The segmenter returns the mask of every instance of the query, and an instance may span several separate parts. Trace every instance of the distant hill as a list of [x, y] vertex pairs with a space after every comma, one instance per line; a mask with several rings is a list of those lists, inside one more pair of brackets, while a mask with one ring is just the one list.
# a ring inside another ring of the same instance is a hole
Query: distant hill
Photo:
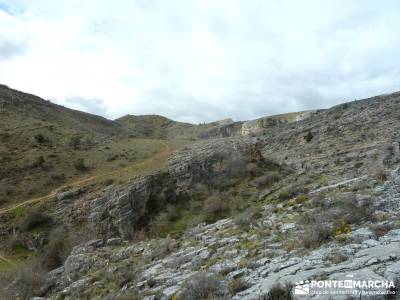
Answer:
[[165, 117], [157, 115], [140, 115], [136, 116], [132, 115], [127, 115], [115, 120], [115, 121], [120, 124], [129, 131], [129, 135], [134, 137], [141, 138], [170, 139], [198, 139], [202, 133], [213, 127], [215, 127], [216, 123], [214, 123], [199, 125], [174, 121]]
[[0, 85], [0, 206], [13, 201], [20, 201], [37, 195], [41, 195], [56, 187], [69, 182], [74, 179], [126, 165], [130, 163], [144, 159], [152, 155], [162, 147], [161, 141], [134, 139], [128, 136], [128, 131], [120, 123], [95, 115], [67, 108], [42, 99], [36, 96], [22, 92]]
[[30, 130], [34, 130], [38, 127], [43, 127], [44, 125], [63, 126], [71, 131], [85, 132], [97, 135], [107, 135], [109, 136], [123, 134], [123, 127], [118, 123], [99, 116], [67, 108], [42, 99], [36, 96], [11, 89], [3, 85], [0, 85], [0, 111], [1, 115], [0, 124], [2, 130], [6, 130], [22, 129], [26, 126], [30, 126]]

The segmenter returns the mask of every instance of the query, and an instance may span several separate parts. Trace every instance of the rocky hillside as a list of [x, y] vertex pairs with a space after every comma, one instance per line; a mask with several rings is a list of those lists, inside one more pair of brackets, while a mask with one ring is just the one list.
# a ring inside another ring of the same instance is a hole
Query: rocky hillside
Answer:
[[[339, 279], [351, 276], [360, 280], [391, 280], [400, 285], [400, 230], [399, 215], [400, 181], [399, 162], [400, 92], [344, 104], [325, 110], [303, 112], [279, 117], [270, 117], [248, 122], [234, 122], [230, 120], [209, 124], [199, 130], [191, 142], [173, 153], [164, 167], [149, 174], [133, 176], [128, 183], [121, 186], [113, 184], [88, 190], [70, 190], [51, 201], [34, 205], [21, 216], [17, 210], [1, 215], [2, 222], [8, 225], [3, 236], [4, 253], [24, 249], [33, 252], [28, 261], [31, 266], [16, 268], [2, 274], [3, 299], [21, 299], [35, 296], [50, 299], [293, 299], [292, 286], [301, 282], [322, 279]], [[155, 116], [149, 123], [128, 117], [117, 122], [128, 130], [139, 126], [152, 137], [166, 137], [173, 126], [194, 128]], [[335, 299], [348, 299], [348, 295], [335, 295]], [[375, 296], [370, 299], [383, 299], [388, 296]], [[330, 299], [320, 295], [318, 299]]]

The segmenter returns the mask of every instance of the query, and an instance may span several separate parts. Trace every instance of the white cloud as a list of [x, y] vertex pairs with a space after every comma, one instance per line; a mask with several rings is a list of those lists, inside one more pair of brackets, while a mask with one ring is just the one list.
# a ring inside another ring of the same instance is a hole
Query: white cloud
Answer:
[[127, 114], [158, 113], [178, 120], [198, 122], [225, 118], [246, 119], [276, 113], [329, 106], [336, 103], [400, 89], [400, 70], [398, 29], [400, 25], [400, 4], [396, 1], [317, 1], [211, 0], [165, 1], [161, 0], [117, 1], [106, 0], [68, 1], [35, 0], [0, 0], [0, 82], [15, 88], [57, 101], [65, 105], [114, 118]]

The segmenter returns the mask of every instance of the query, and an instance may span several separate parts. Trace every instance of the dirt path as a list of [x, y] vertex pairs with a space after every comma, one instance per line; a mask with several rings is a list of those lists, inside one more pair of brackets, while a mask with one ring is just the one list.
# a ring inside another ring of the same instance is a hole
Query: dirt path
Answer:
[[13, 262], [6, 258], [2, 255], [0, 253], [0, 260], [2, 260], [9, 264], [13, 264]]
[[[0, 215], [1, 215], [14, 210], [20, 207], [22, 207], [55, 197], [59, 191], [68, 186], [75, 186], [73, 187], [81, 186], [86, 183], [94, 181], [104, 177], [107, 177], [112, 175], [121, 174], [130, 170], [134, 168], [141, 171], [143, 173], [134, 174], [136, 175], [144, 173], [151, 170], [148, 166], [154, 163], [158, 164], [164, 162], [168, 159], [172, 152], [172, 150], [169, 144], [163, 141], [164, 148], [159, 152], [155, 155], [136, 164], [134, 166], [130, 166], [110, 172], [108, 172], [84, 178], [64, 185], [52, 191], [48, 194], [44, 196], [31, 199], [22, 202], [11, 206], [6, 208], [0, 209]], [[1, 256], [0, 254], [0, 259], [5, 259]]]

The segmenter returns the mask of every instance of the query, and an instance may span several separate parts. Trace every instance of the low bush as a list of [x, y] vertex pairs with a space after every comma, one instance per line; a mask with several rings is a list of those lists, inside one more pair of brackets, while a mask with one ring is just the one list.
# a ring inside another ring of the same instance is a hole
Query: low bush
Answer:
[[240, 292], [249, 288], [249, 285], [244, 279], [240, 278], [234, 278], [228, 285], [228, 289], [231, 295], [234, 295]]
[[257, 177], [252, 181], [252, 185], [259, 189], [261, 189], [270, 186], [275, 183], [281, 180], [281, 175], [277, 172], [269, 172], [261, 176]]
[[46, 226], [50, 226], [53, 222], [52, 218], [45, 214], [38, 212], [34, 211], [27, 214], [21, 221], [21, 222], [19, 226], [21, 230], [25, 231], [32, 230], [39, 227]]
[[79, 171], [83, 171], [87, 170], [87, 167], [83, 158], [80, 158], [75, 161], [74, 161], [73, 165], [75, 169]]
[[34, 137], [35, 141], [40, 144], [46, 142], [47, 139], [45, 138], [43, 134], [36, 134]]
[[344, 200], [340, 200], [336, 201], [337, 210], [335, 214], [335, 219], [344, 219], [346, 223], [351, 224], [358, 224], [364, 221], [373, 221], [375, 217], [374, 214], [373, 202], [372, 198], [365, 199], [359, 203], [355, 197], [350, 199]]
[[148, 261], [151, 261], [155, 259], [161, 259], [167, 255], [176, 248], [176, 240], [172, 239], [169, 237], [166, 238], [158, 242], [157, 243], [157, 244], [152, 247], [152, 251], [144, 258]]
[[346, 254], [338, 252], [335, 252], [330, 254], [325, 258], [334, 264], [338, 264], [347, 260], [348, 258], [348, 256]]
[[379, 181], [383, 182], [387, 181], [389, 176], [387, 171], [382, 168], [383, 167], [378, 167], [370, 174], [371, 179], [379, 180]]
[[335, 230], [335, 235], [338, 235], [350, 233], [352, 231], [351, 226], [347, 223], [345, 219], [340, 219], [337, 223]]
[[71, 137], [69, 144], [73, 149], [78, 149], [81, 144], [81, 137], [79, 136], [73, 136], [75, 137]]
[[385, 235], [386, 234], [391, 230], [393, 229], [393, 227], [392, 225], [388, 223], [383, 223], [385, 224], [374, 224], [370, 226], [371, 231], [375, 234], [376, 237], [380, 237]]
[[314, 136], [311, 131], [308, 131], [306, 135], [305, 134], [304, 138], [306, 142], [310, 142], [313, 138]]
[[115, 180], [111, 178], [109, 178], [103, 181], [103, 183], [104, 186], [109, 186], [113, 184], [114, 184]]
[[282, 200], [287, 200], [291, 198], [292, 196], [291, 192], [290, 191], [286, 189], [286, 190], [281, 191], [278, 196], [279, 199]]
[[52, 174], [51, 176], [51, 180], [55, 181], [60, 182], [64, 181], [66, 177], [65, 178], [65, 174], [61, 173], [55, 173], [57, 174]]
[[299, 195], [295, 200], [295, 201], [297, 204], [301, 204], [308, 201], [311, 198], [307, 197], [309, 196], [304, 194], [303, 195]]
[[27, 255], [31, 252], [26, 246], [23, 242], [20, 236], [13, 236], [5, 243], [4, 252], [12, 256], [17, 256], [23, 258], [27, 258]]
[[296, 183], [288, 186], [279, 192], [278, 199], [282, 201], [291, 199], [299, 195], [304, 194], [306, 194], [310, 191], [306, 188], [305, 188], [303, 183]]
[[257, 213], [256, 209], [251, 207], [247, 209], [235, 217], [235, 222], [237, 225], [245, 227], [245, 228], [250, 227], [250, 225], [254, 222], [257, 217]]
[[331, 239], [333, 235], [333, 230], [328, 226], [324, 224], [314, 224], [316, 225], [308, 226], [306, 229], [304, 233], [300, 235], [300, 240], [305, 248], [308, 249], [312, 249], [316, 248], [320, 246]]
[[44, 165], [45, 161], [44, 157], [43, 156], [39, 156], [32, 162], [31, 167], [33, 168], [42, 167]]
[[271, 288], [268, 294], [268, 300], [289, 300], [293, 299], [292, 292], [292, 286], [289, 284], [275, 283]]
[[223, 296], [224, 292], [223, 286], [221, 281], [216, 277], [212, 275], [205, 273], [198, 273], [187, 281], [182, 292], [178, 295], [178, 299], [202, 300], [207, 299], [215, 299], [216, 297]]
[[51, 270], [56, 268], [62, 265], [72, 250], [73, 246], [78, 245], [80, 241], [79, 237], [69, 233], [67, 229], [63, 228], [58, 228], [51, 232], [48, 239], [48, 243], [45, 248], [40, 258], [41, 265], [47, 270]]
[[221, 197], [215, 195], [206, 199], [203, 206], [204, 213], [206, 214], [206, 222], [213, 222], [226, 216], [229, 212], [230, 208], [228, 204], [221, 199]]
[[108, 153], [106, 156], [106, 161], [109, 162], [116, 160], [118, 158], [118, 154], [112, 153]]

